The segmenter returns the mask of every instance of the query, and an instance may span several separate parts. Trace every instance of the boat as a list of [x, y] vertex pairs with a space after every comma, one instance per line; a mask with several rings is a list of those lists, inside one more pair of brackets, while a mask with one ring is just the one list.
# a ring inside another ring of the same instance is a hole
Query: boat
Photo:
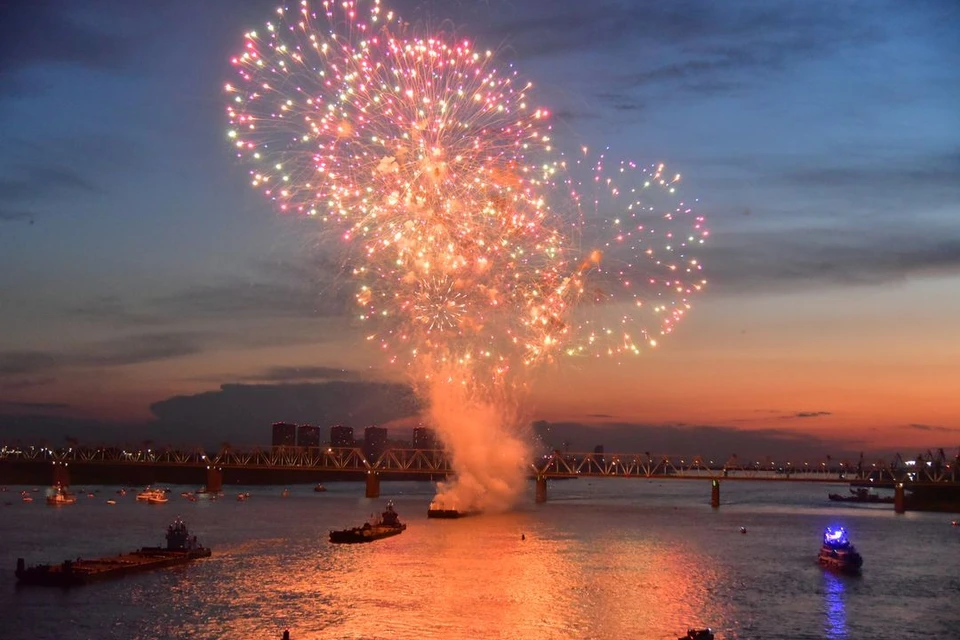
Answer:
[[148, 487], [136, 495], [136, 500], [151, 503], [160, 503], [167, 502], [166, 492], [161, 489], [155, 489]]
[[846, 531], [841, 527], [827, 527], [824, 533], [822, 546], [818, 555], [818, 562], [825, 567], [846, 573], [858, 573], [862, 565], [862, 558], [852, 543], [848, 540]]
[[58, 484], [53, 487], [52, 492], [46, 499], [47, 504], [51, 506], [61, 506], [70, 505], [76, 503], [77, 499], [75, 495], [69, 492], [61, 485]]
[[200, 545], [195, 536], [191, 536], [186, 526], [178, 517], [167, 529], [165, 547], [145, 547], [130, 553], [90, 560], [80, 558], [65, 561], [58, 565], [44, 564], [27, 567], [23, 558], [18, 558], [15, 574], [19, 584], [27, 585], [69, 587], [144, 571], [178, 565], [211, 555], [211, 550]]
[[470, 510], [466, 511], [460, 510], [454, 505], [448, 505], [441, 501], [434, 500], [429, 504], [427, 515], [428, 518], [453, 519], [467, 517], [472, 515], [476, 515], [480, 512]]
[[850, 488], [850, 495], [845, 495], [833, 493], [828, 494], [828, 498], [832, 501], [883, 504], [890, 504], [894, 503], [894, 497], [890, 496], [881, 496], [875, 493], [871, 492], [869, 488], [862, 487]]
[[314, 492], [326, 492], [327, 490], [325, 486], [321, 484], [317, 484], [314, 488]]
[[710, 628], [706, 628], [704, 629], [688, 629], [687, 634], [683, 636], [678, 637], [678, 640], [714, 640], [714, 634]]
[[406, 529], [406, 524], [401, 523], [391, 500], [379, 518], [371, 518], [372, 522], [367, 522], [360, 527], [341, 530], [331, 530], [329, 535], [331, 543], [365, 543], [400, 534]]

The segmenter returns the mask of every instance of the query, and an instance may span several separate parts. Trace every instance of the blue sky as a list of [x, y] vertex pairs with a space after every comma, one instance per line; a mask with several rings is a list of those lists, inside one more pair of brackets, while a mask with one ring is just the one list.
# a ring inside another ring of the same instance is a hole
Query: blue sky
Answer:
[[[822, 438], [848, 430], [850, 443], [954, 444], [960, 433], [956, 334], [960, 310], [960, 48], [956, 35], [960, 12], [955, 1], [769, 2], [507, 1], [404, 2], [392, 4], [408, 19], [455, 27], [533, 80], [537, 101], [553, 109], [557, 144], [571, 152], [582, 145], [645, 162], [664, 161], [684, 175], [684, 190], [700, 198], [713, 236], [703, 258], [711, 285], [686, 323], [651, 360], [620, 367], [589, 363], [546, 373], [535, 397], [534, 417], [587, 423], [592, 415], [612, 416], [621, 424], [679, 423], [750, 429], [748, 415], [811, 416], [761, 425]], [[316, 228], [304, 221], [282, 218], [254, 191], [226, 141], [223, 84], [233, 78], [228, 58], [240, 48], [243, 33], [270, 18], [273, 2], [16, 2], [0, 10], [0, 407], [4, 416], [148, 420], [152, 404], [171, 397], [216, 392], [220, 385], [393, 378], [351, 325], [335, 261], [316, 250]], [[554, 396], [548, 389], [574, 389], [600, 375], [620, 394]], [[720, 362], [730, 384], [714, 394], [709, 376], [689, 373]], [[772, 370], [789, 371], [779, 388], [755, 390], [755, 381]], [[822, 368], [849, 382], [824, 388]], [[642, 392], [624, 382], [648, 380]]]

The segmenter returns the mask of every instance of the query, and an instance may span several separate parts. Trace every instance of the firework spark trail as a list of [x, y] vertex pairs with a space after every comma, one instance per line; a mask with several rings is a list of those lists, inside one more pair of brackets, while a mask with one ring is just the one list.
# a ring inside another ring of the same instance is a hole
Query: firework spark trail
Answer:
[[[523, 373], [562, 354], [637, 352], [639, 343], [655, 344], [653, 335], [668, 332], [687, 310], [689, 294], [700, 288], [698, 263], [686, 253], [703, 236], [702, 221], [682, 205], [671, 212], [641, 207], [635, 193], [603, 180], [600, 162], [592, 183], [575, 177], [582, 160], [568, 164], [553, 149], [547, 111], [530, 104], [530, 84], [464, 39], [445, 33], [417, 34], [375, 0], [362, 13], [351, 1], [282, 8], [263, 34], [248, 32], [243, 52], [233, 59], [240, 81], [227, 87], [229, 134], [240, 157], [250, 163], [251, 182], [285, 212], [321, 218], [348, 248], [360, 317], [391, 361], [408, 367], [415, 388], [429, 403], [430, 418], [451, 454], [458, 481], [449, 489], [464, 508], [491, 507], [508, 502], [522, 483], [527, 452], [520, 432]], [[616, 329], [596, 315], [574, 313], [578, 303], [613, 285], [617, 289], [601, 301], [647, 306], [664, 321], [655, 328], [637, 325], [637, 310], [623, 315]], [[575, 242], [589, 228], [580, 223], [583, 214], [594, 222], [613, 217], [613, 236], [583, 253]], [[657, 187], [674, 188], [657, 170], [642, 176]], [[681, 240], [672, 234], [693, 214], [696, 227]], [[649, 235], [646, 218], [659, 215], [658, 236]], [[617, 210], [627, 192], [633, 200], [618, 219]], [[642, 288], [630, 283], [638, 273], [646, 279]], [[655, 248], [654, 238], [664, 238], [668, 245]]]
[[644, 166], [628, 161], [610, 163], [603, 154], [591, 161], [583, 148], [583, 155], [573, 163], [563, 182], [584, 213], [585, 227], [583, 232], [591, 248], [581, 263], [581, 294], [577, 309], [569, 315], [576, 328], [564, 346], [565, 354], [620, 357], [640, 354], [644, 348], [656, 347], [660, 337], [669, 335], [691, 307], [691, 298], [706, 285], [697, 251], [709, 236], [703, 216], [694, 211], [693, 204], [680, 199], [677, 193], [680, 175], [668, 173], [664, 164]]

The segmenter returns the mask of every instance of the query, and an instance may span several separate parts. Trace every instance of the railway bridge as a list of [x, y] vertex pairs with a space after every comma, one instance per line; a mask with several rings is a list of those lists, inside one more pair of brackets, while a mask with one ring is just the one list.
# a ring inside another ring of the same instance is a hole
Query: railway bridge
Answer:
[[[723, 460], [704, 456], [644, 453], [585, 453], [550, 451], [529, 462], [529, 477], [535, 481], [535, 502], [546, 502], [548, 479], [594, 477], [708, 481], [711, 488], [711, 505], [719, 508], [721, 483], [743, 481], [810, 483], [861, 483], [895, 489], [895, 509], [902, 513], [907, 507], [906, 491], [921, 492], [944, 489], [960, 494], [960, 452], [949, 458], [942, 449], [907, 457], [898, 453], [889, 459], [866, 461], [862, 455], [856, 460], [826, 456], [821, 459], [743, 459], [734, 454]], [[49, 465], [53, 484], [70, 485], [71, 469], [102, 467], [133, 469], [190, 469], [206, 473], [207, 490], [221, 490], [225, 474], [246, 470], [323, 472], [345, 479], [365, 480], [366, 496], [379, 497], [381, 478], [440, 480], [455, 474], [450, 458], [442, 449], [387, 449], [375, 459], [368, 459], [361, 448], [323, 447], [270, 447], [236, 448], [225, 446], [213, 453], [201, 448], [89, 446], [73, 446], [56, 449], [41, 445], [0, 446], [0, 465]]]

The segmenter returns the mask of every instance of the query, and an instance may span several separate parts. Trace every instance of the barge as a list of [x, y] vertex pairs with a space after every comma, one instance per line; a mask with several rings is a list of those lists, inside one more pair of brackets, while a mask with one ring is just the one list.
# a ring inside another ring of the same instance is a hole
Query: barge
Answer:
[[76, 586], [135, 573], [183, 564], [211, 555], [211, 550], [200, 545], [195, 536], [190, 536], [185, 524], [178, 518], [168, 527], [165, 547], [145, 547], [130, 553], [89, 560], [82, 559], [66, 560], [57, 566], [44, 564], [27, 567], [23, 558], [18, 559], [15, 574], [19, 584], [28, 585], [65, 587]]
[[456, 505], [447, 505], [440, 501], [434, 501], [429, 504], [427, 515], [428, 518], [445, 519], [455, 519], [476, 515], [480, 512], [471, 510], [464, 511], [457, 508]]

